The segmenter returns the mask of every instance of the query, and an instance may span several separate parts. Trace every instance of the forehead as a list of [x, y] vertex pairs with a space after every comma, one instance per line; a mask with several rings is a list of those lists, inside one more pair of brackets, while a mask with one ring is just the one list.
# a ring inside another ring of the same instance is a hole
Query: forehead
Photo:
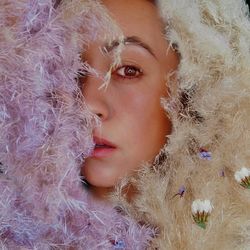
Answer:
[[158, 11], [155, 5], [151, 1], [145, 0], [103, 0], [103, 4], [108, 10], [110, 15], [116, 22], [120, 27], [126, 37], [138, 37], [144, 42], [150, 46], [156, 55], [160, 53], [167, 48], [167, 42], [164, 37], [163, 33], [164, 25], [162, 21], [159, 16]]

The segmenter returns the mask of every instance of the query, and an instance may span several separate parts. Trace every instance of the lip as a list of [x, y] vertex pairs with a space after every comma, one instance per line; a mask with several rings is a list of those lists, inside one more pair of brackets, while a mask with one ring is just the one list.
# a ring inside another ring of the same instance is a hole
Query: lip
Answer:
[[94, 136], [93, 139], [94, 143], [97, 144], [104, 144], [110, 147], [115, 148], [116, 148], [116, 145], [109, 141], [103, 138], [100, 138], [96, 136]]
[[109, 141], [103, 138], [101, 138], [94, 136], [94, 138], [93, 139], [95, 144], [101, 144], [105, 146], [103, 147], [95, 147], [93, 151], [91, 156], [97, 158], [103, 158], [108, 157], [117, 149], [116, 145]]

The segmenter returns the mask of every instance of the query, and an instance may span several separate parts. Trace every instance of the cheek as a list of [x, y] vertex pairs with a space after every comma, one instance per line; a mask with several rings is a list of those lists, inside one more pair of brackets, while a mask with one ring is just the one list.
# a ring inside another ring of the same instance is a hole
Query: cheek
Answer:
[[142, 124], [144, 127], [144, 123], [148, 121], [149, 117], [148, 108], [151, 109], [152, 102], [151, 98], [148, 93], [137, 91], [129, 91], [125, 93], [119, 98], [119, 102], [117, 105], [117, 110], [116, 108], [117, 116], [121, 119], [123, 119], [127, 127], [127, 132], [133, 132], [134, 129], [138, 129], [142, 127]]
[[[163, 95], [165, 89], [158, 87], [160, 88], [148, 88], [144, 90], [143, 89], [136, 91], [137, 90], [127, 92], [120, 97], [119, 101], [121, 104], [117, 105], [117, 109], [118, 115], [123, 122], [124, 128], [127, 132], [127, 142], [131, 144], [131, 148], [136, 148], [133, 154], [140, 154], [137, 156], [141, 157], [145, 153], [145, 157], [141, 160], [146, 160], [154, 155], [156, 155], [165, 142], [165, 136], [170, 133], [171, 129], [171, 123], [167, 117], [164, 110], [161, 106], [160, 99]], [[148, 153], [149, 157], [146, 157]]]

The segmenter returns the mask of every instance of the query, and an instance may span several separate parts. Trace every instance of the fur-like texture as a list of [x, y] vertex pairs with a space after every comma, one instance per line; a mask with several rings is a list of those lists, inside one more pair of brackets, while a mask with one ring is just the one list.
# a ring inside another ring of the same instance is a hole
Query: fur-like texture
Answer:
[[[112, 32], [116, 33], [115, 27], [110, 24], [109, 18], [98, 3], [91, 1], [67, 1], [63, 2], [48, 0], [1, 0], [0, 7], [0, 158], [1, 165], [0, 186], [0, 248], [12, 250], [21, 249], [118, 249], [116, 245], [120, 243], [120, 249], [144, 249], [153, 232], [150, 228], [136, 224], [132, 219], [122, 215], [112, 206], [92, 200], [87, 191], [83, 189], [80, 173], [80, 169], [85, 159], [90, 153], [93, 147], [91, 135], [91, 129], [98, 123], [85, 106], [81, 91], [77, 84], [78, 71], [84, 70], [86, 66], [82, 65], [80, 55], [84, 45], [95, 37], [100, 29], [105, 30], [112, 38]], [[113, 27], [109, 31], [107, 27]]]
[[[244, 167], [250, 169], [250, 28], [248, 8], [243, 0], [160, 0], [158, 4], [162, 15], [167, 24], [166, 31], [166, 38], [180, 52], [180, 64], [176, 73], [177, 83], [170, 78], [168, 82], [172, 94], [170, 99], [162, 101], [164, 106], [173, 123], [173, 130], [166, 145], [155, 161], [153, 166], [145, 166], [135, 178], [131, 178], [130, 182], [139, 189], [139, 194], [130, 204], [118, 193], [118, 197], [128, 213], [140, 220], [155, 226], [159, 228], [159, 235], [155, 238], [152, 248], [176, 250], [183, 249], [187, 250], [210, 249], [250, 249], [250, 190], [243, 187], [235, 180], [234, 173]], [[207, 222], [206, 229], [201, 228], [195, 223], [191, 208], [192, 202], [198, 199], [207, 199], [211, 201], [213, 208]], [[205, 159], [200, 153], [205, 150], [211, 155]]]
[[[220, 249], [250, 249], [250, 191], [242, 187], [234, 178], [234, 173], [244, 167], [250, 168], [250, 105], [250, 26], [248, 9], [242, 0], [160, 0], [158, 4], [166, 24], [166, 39], [180, 52], [180, 64], [174, 81], [170, 76], [168, 83], [172, 97], [162, 102], [172, 121], [173, 129], [167, 143], [152, 165], [148, 165], [128, 180], [138, 189], [139, 193], [129, 204], [118, 189], [116, 200], [132, 218], [119, 215], [115, 209], [92, 200], [81, 186], [80, 168], [93, 146], [90, 136], [95, 120], [86, 108], [75, 79], [79, 70], [88, 67], [81, 64], [79, 56], [83, 46], [95, 38], [100, 30], [104, 30], [108, 39], [119, 33], [97, 1], [71, 0], [61, 2], [22, 0], [2, 0], [0, 6], [0, 127], [1, 194], [0, 201], [0, 230], [1, 249], [113, 249], [115, 240], [123, 240], [126, 249], [145, 249], [153, 231], [135, 224], [134, 219], [157, 228], [157, 234], [149, 248], [177, 250]], [[209, 199], [213, 206], [205, 230], [194, 222], [191, 208], [193, 201], [199, 199]], [[201, 150], [211, 151], [211, 158], [200, 157]]]

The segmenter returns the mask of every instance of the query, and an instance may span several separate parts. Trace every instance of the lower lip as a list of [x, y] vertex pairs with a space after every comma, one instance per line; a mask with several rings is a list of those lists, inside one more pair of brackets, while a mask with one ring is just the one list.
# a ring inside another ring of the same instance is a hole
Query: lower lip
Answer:
[[100, 158], [107, 157], [111, 155], [116, 149], [117, 148], [112, 148], [106, 147], [108, 148], [103, 147], [105, 148], [95, 148], [93, 151], [91, 156], [93, 157]]

